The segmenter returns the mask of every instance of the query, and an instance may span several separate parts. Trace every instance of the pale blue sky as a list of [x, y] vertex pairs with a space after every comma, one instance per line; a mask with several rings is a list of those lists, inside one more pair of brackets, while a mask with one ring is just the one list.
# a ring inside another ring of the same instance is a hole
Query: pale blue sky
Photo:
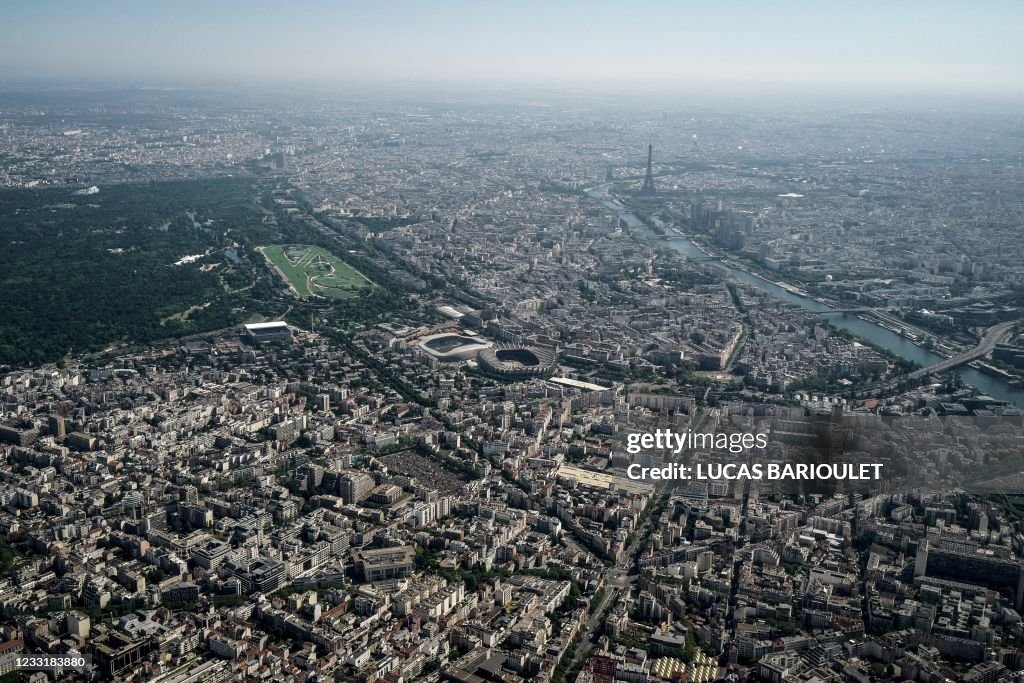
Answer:
[[650, 82], [742, 84], [756, 82], [815, 88], [891, 89], [951, 93], [962, 91], [1019, 95], [1024, 91], [1024, 1], [781, 1], [651, 2], [466, 1], [264, 2], [257, 0], [93, 1], [0, 0], [0, 79], [118, 80], [149, 83], [238, 81], [347, 82], [379, 81], [530, 84]]

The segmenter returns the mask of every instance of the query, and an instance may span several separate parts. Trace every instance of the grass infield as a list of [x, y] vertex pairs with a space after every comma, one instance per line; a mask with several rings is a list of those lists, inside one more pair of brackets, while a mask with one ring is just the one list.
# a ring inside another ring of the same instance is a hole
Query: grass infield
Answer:
[[301, 298], [321, 297], [339, 299], [355, 297], [365, 288], [375, 286], [370, 280], [330, 252], [318, 246], [306, 245], [272, 245], [258, 248], [287, 281], [294, 292]]

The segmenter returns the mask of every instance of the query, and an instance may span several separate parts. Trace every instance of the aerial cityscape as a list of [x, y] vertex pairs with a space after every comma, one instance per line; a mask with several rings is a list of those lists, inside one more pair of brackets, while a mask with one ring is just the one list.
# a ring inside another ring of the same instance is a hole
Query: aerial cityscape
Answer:
[[[510, 84], [436, 83], [416, 69], [480, 75], [439, 46], [395, 85], [282, 83], [264, 60], [206, 41], [222, 81], [188, 83], [194, 53], [174, 72], [162, 36], [134, 62], [73, 37], [60, 47], [40, 40], [47, 18], [18, 7], [0, 61], [21, 70], [0, 83], [0, 503], [0, 681], [468, 683], [1024, 681], [1024, 109], [989, 81], [935, 62], [935, 81], [908, 71], [908, 84], [952, 84], [936, 94], [863, 92], [854, 66], [827, 62], [854, 94], [818, 95], [794, 80], [763, 99], [709, 84], [597, 87], [525, 82], [547, 66], [525, 57]], [[1015, 24], [994, 11], [962, 21], [965, 36], [992, 23], [992, 46]], [[300, 48], [277, 7], [263, 21], [282, 21], [271, 56]], [[241, 84], [227, 67], [250, 60], [274, 79]], [[541, 29], [487, 24], [498, 43], [518, 27], [551, 50]], [[365, 60], [369, 80], [390, 76], [394, 59]], [[551, 54], [551, 72], [577, 81], [574, 61]], [[400, 35], [413, 36], [418, 9], [404, 4]], [[89, 23], [70, 7], [53, 34]], [[593, 60], [618, 59], [588, 43], [568, 41]], [[518, 67], [512, 57], [487, 66], [506, 77]], [[736, 50], [759, 78], [751, 45]], [[314, 53], [323, 28], [308, 27]]]

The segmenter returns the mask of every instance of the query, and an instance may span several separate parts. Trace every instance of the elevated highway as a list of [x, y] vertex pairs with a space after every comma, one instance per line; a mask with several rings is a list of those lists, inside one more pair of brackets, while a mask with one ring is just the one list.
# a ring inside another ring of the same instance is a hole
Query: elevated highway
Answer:
[[1017, 321], [1006, 321], [990, 327], [976, 346], [957, 355], [934, 364], [894, 378], [883, 384], [866, 388], [859, 395], [866, 395], [874, 391], [890, 389], [905, 381], [920, 379], [930, 375], [944, 372], [982, 357], [992, 352], [996, 344], [1000, 343], [1015, 325]]
[[976, 346], [969, 350], [955, 356], [932, 365], [912, 372], [901, 379], [917, 379], [932, 374], [940, 373], [982, 357], [992, 352], [996, 344], [1000, 342], [1015, 325], [1015, 321], [1006, 321], [990, 327]]

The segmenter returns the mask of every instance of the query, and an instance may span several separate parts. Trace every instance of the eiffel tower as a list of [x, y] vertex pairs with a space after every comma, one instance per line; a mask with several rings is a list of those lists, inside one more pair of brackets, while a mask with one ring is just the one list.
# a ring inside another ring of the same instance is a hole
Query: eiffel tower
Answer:
[[649, 144], [648, 147], [648, 156], [645, 179], [639, 194], [650, 196], [656, 195], [656, 191], [654, 186], [654, 182], [652, 166], [653, 145]]

